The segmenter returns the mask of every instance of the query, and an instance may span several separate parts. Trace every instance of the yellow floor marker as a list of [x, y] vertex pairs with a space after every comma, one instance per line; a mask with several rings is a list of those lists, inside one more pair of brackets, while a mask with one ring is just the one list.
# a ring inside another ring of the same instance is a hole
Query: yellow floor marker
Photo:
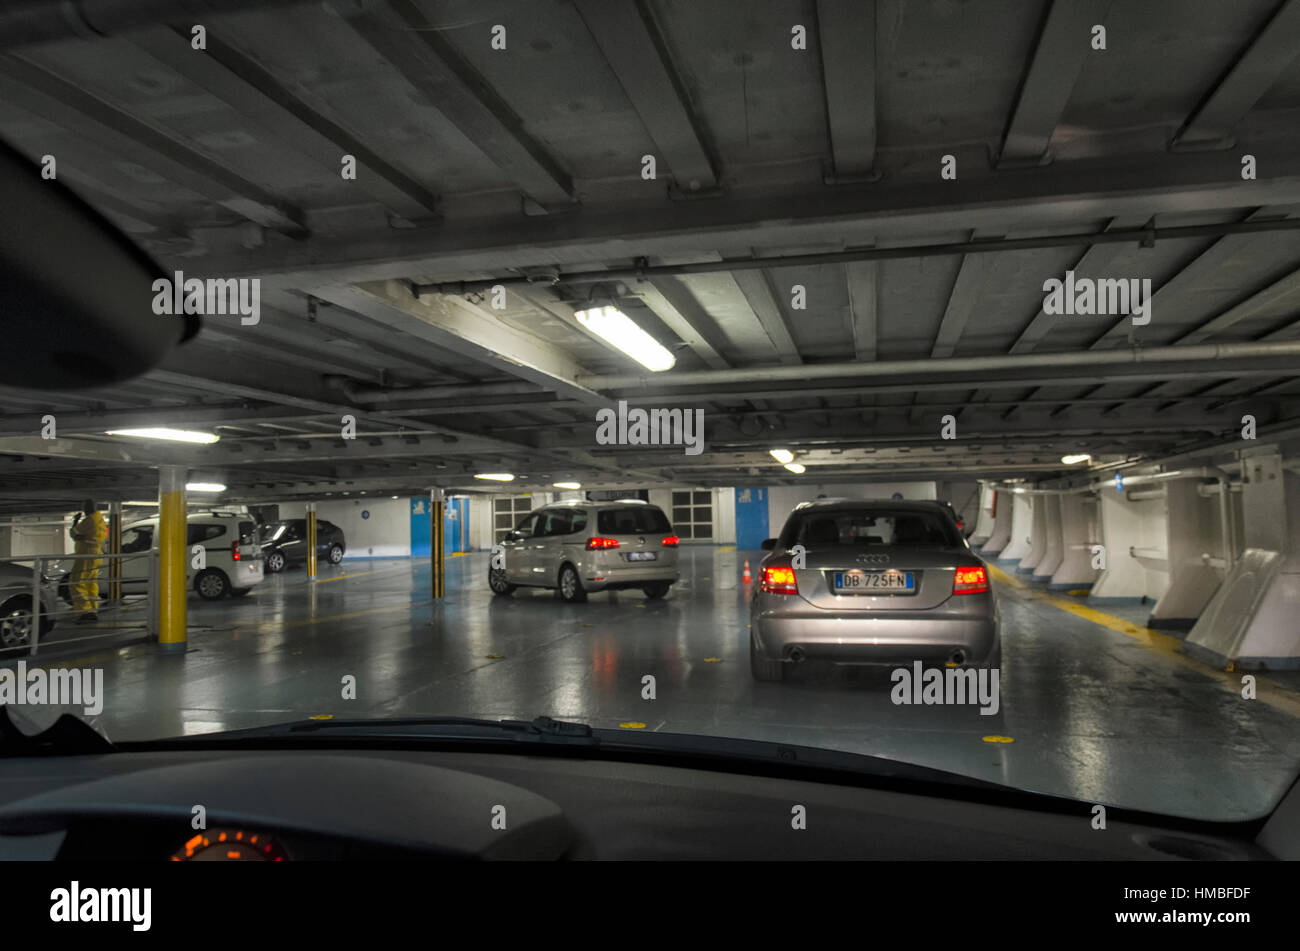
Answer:
[[619, 724], [620, 728], [631, 729], [643, 729], [647, 726], [645, 723], [637, 722], [625, 722]]
[[1013, 743], [1014, 739], [1010, 737], [993, 735], [989, 736], [986, 736], [982, 738], [984, 742], [991, 743]]

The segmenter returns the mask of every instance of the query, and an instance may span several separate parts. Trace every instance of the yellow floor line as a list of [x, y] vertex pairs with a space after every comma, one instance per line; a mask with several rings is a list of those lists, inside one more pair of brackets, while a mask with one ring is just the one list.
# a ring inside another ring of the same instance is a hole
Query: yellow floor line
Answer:
[[1242, 685], [1240, 677], [1245, 673], [1255, 675], [1258, 701], [1300, 719], [1300, 695], [1256, 671], [1230, 673], [1213, 667], [1186, 654], [1182, 649], [1183, 643], [1179, 638], [1135, 624], [1124, 619], [1026, 585], [994, 565], [988, 564], [991, 574], [995, 581], [1017, 589], [1034, 591], [1040, 601], [1097, 625], [1129, 636], [1141, 645], [1180, 666], [1197, 671], [1216, 680], [1225, 688], [1240, 696]]

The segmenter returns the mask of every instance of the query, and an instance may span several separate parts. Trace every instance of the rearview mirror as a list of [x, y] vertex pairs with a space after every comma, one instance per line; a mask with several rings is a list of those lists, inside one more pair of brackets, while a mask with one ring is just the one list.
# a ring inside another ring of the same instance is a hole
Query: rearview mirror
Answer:
[[774, 549], [777, 540], [773, 538], [769, 538], [764, 540], [761, 544], [762, 550], [769, 551]]
[[0, 143], [0, 207], [5, 210], [0, 232], [0, 323], [5, 329], [6, 352], [22, 358], [5, 362], [5, 385], [40, 389], [75, 389], [102, 386], [133, 378], [157, 366], [175, 345], [196, 335], [201, 324], [197, 315], [161, 316], [153, 312], [153, 281], [168, 278], [161, 268], [96, 211], [56, 179], [44, 179], [35, 161]]

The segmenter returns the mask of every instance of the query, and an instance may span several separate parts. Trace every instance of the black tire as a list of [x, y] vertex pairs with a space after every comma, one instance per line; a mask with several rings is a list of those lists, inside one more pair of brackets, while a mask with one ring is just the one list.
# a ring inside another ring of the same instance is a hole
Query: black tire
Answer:
[[236, 597], [244, 597], [248, 595], [252, 592], [252, 588], [231, 588], [230, 591], [231, 596]]
[[344, 555], [344, 548], [336, 543], [329, 548], [327, 557], [330, 564], [337, 565], [341, 563]]
[[660, 599], [666, 596], [671, 588], [671, 582], [657, 582], [644, 586], [643, 591], [648, 599]]
[[489, 586], [493, 593], [498, 596], [510, 596], [518, 587], [508, 582], [504, 569], [495, 569], [489, 568]]
[[267, 571], [271, 573], [280, 573], [286, 566], [286, 560], [284, 554], [278, 551], [272, 551], [265, 556], [264, 565]]
[[212, 568], [202, 570], [196, 575], [193, 583], [194, 589], [204, 600], [215, 601], [224, 598], [232, 589], [228, 578], [222, 571]]
[[750, 642], [750, 652], [751, 672], [754, 680], [762, 682], [780, 682], [784, 680], [786, 665], [783, 661], [770, 659], [763, 656], [758, 652], [751, 635]]
[[[0, 657], [27, 656], [31, 653], [31, 597], [16, 596], [5, 602], [0, 608], [0, 648], [4, 648]], [[44, 634], [53, 628], [53, 622], [42, 618], [41, 633]]]
[[587, 593], [582, 586], [581, 580], [576, 570], [572, 564], [566, 563], [560, 568], [557, 578], [557, 588], [560, 598], [568, 603], [581, 603], [587, 601]]

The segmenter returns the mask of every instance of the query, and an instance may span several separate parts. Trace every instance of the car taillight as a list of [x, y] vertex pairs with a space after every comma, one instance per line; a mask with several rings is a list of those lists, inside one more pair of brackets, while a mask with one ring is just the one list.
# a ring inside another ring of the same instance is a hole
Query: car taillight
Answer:
[[984, 567], [957, 567], [955, 575], [953, 594], [971, 594], [984, 593], [989, 590], [986, 571]]
[[661, 541], [661, 545], [665, 547], [677, 547], [679, 543], [679, 537], [675, 535], [665, 536]]
[[239, 544], [237, 541], [232, 543], [232, 559], [235, 561], [239, 561], [241, 557], [240, 554]]
[[764, 567], [760, 590], [766, 593], [789, 594], [798, 594], [797, 583], [794, 568], [786, 566]]
[[585, 547], [588, 550], [598, 550], [618, 548], [619, 544], [617, 539], [605, 537], [593, 537], [588, 539]]

